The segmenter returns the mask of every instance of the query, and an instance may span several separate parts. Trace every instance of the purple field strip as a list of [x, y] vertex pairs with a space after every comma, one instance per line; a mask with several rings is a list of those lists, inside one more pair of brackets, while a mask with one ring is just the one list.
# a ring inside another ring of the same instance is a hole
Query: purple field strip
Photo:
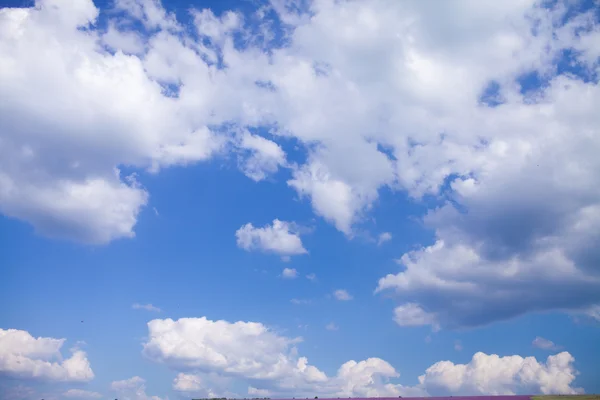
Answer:
[[[499, 395], [497, 396], [458, 396], [436, 397], [402, 397], [402, 400], [531, 400], [532, 395]], [[376, 398], [319, 398], [319, 400], [398, 400], [398, 397], [378, 397]], [[299, 397], [294, 400], [301, 400], [306, 398]], [[293, 400], [291, 399], [271, 399], [274, 400]], [[308, 400], [313, 399], [309, 397]]]

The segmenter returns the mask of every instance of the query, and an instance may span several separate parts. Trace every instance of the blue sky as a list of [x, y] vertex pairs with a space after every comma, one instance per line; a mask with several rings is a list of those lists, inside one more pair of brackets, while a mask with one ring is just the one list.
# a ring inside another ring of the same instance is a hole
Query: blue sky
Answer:
[[201, 397], [383, 396], [599, 392], [600, 321], [600, 233], [599, 128], [600, 10], [591, 2], [507, 1], [503, 3], [356, 1], [156, 1], [147, 0], [91, 1], [44, 0], [34, 2], [0, 1], [0, 80], [0, 192], [0, 392], [3, 398], [68, 398], [171, 399]]

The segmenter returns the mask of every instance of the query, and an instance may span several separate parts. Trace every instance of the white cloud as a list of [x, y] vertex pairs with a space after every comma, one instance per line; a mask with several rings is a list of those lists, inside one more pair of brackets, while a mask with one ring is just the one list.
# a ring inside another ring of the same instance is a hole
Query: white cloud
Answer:
[[241, 138], [240, 148], [249, 151], [250, 155], [241, 161], [241, 169], [244, 174], [255, 181], [260, 181], [266, 178], [268, 174], [276, 173], [279, 166], [285, 165], [285, 153], [280, 146], [272, 141], [256, 135], [245, 132]]
[[[270, 396], [371, 397], [422, 396], [441, 394], [480, 393], [487, 394], [516, 393], [573, 393], [578, 391], [571, 386], [577, 373], [573, 367], [574, 357], [565, 352], [549, 357], [547, 363], [539, 363], [533, 357], [523, 358], [519, 356], [502, 357], [477, 353], [468, 365], [454, 364], [449, 361], [441, 361], [428, 368], [416, 386], [404, 386], [391, 382], [400, 375], [390, 364], [378, 357], [360, 361], [351, 360], [341, 365], [336, 374], [330, 377], [315, 367], [308, 364], [307, 359], [299, 355], [297, 345], [301, 339], [285, 338], [258, 322], [242, 322], [212, 321], [204, 318], [194, 318], [154, 320], [148, 323], [148, 340], [143, 344], [145, 357], [165, 365], [179, 374], [174, 382], [174, 388], [183, 392], [222, 393], [218, 390], [206, 389], [209, 383], [219, 379], [232, 379], [242, 382], [252, 382], [253, 394], [269, 392]], [[210, 378], [202, 378], [202, 374], [210, 374]]]
[[105, 45], [114, 50], [120, 50], [124, 53], [129, 54], [139, 54], [143, 53], [145, 49], [145, 45], [141, 36], [136, 31], [121, 31], [115, 22], [110, 21], [106, 32], [102, 36], [102, 41]]
[[146, 394], [146, 388], [144, 379], [138, 376], [133, 377], [125, 380], [115, 381], [111, 382], [110, 388], [117, 394], [119, 399], [124, 400], [166, 400], [161, 398], [157, 396], [150, 396]]
[[[11, 101], [2, 105], [0, 116], [4, 123], [0, 160], [0, 211], [6, 215], [28, 221], [41, 234], [97, 244], [107, 243], [114, 239], [132, 237], [140, 209], [147, 204], [148, 193], [133, 181], [123, 180], [113, 172], [118, 165], [146, 168], [187, 163], [205, 159], [220, 148], [222, 141], [214, 137], [204, 126], [191, 120], [174, 100], [161, 94], [162, 87], [146, 74], [142, 59], [118, 52], [113, 55], [98, 50], [99, 32], [92, 28], [84, 31], [76, 29], [94, 21], [99, 12], [91, 0], [72, 2], [52, 0], [38, 3], [36, 8], [2, 9], [0, 13], [0, 29], [3, 33], [0, 45], [0, 58], [5, 61], [0, 76], [2, 91]], [[115, 31], [114, 23], [105, 38], [110, 45], [137, 52], [138, 43], [129, 35]]]
[[288, 222], [282, 221], [275, 219], [272, 224], [261, 228], [256, 228], [250, 223], [246, 224], [236, 231], [237, 245], [241, 248], [248, 251], [258, 250], [266, 252], [270, 252], [286, 256], [306, 254], [307, 250], [303, 247], [302, 242], [298, 233], [294, 232], [294, 225]]
[[340, 388], [337, 393], [339, 397], [395, 397], [399, 396], [412, 397], [426, 396], [426, 392], [417, 387], [407, 387], [397, 384], [388, 383], [388, 379], [396, 378], [400, 375], [390, 364], [383, 360], [378, 358], [370, 358], [359, 362], [353, 361], [349, 361], [345, 363], [339, 368], [335, 382]]
[[162, 363], [176, 371], [181, 371], [174, 384], [177, 390], [188, 391], [203, 390], [202, 379], [195, 375], [190, 375], [190, 371], [199, 371], [256, 382], [254, 394], [266, 390], [273, 394], [300, 396], [304, 394], [311, 395], [359, 396], [366, 393], [375, 394], [424, 393], [418, 388], [406, 388], [400, 385], [388, 384], [387, 379], [399, 375], [386, 361], [375, 358], [360, 362], [350, 361], [341, 366], [336, 376], [329, 378], [325, 373], [310, 365], [305, 357], [298, 356], [296, 345], [301, 339], [292, 339], [281, 336], [270, 330], [262, 324], [254, 322], [243, 322], [211, 321], [203, 317], [182, 319], [175, 321], [168, 319], [148, 322], [149, 333], [148, 340], [144, 345], [144, 354], [151, 360]]
[[173, 387], [174, 390], [186, 392], [195, 392], [199, 391], [203, 389], [202, 382], [201, 378], [197, 375], [179, 373], [174, 380]]
[[353, 295], [352, 297], [345, 289], [338, 289], [333, 292], [335, 299], [342, 301], [348, 301], [353, 299]]
[[311, 273], [306, 275], [306, 278], [311, 281], [315, 281], [317, 278], [315, 273]]
[[0, 373], [16, 378], [66, 382], [84, 382], [92, 380], [94, 376], [85, 352], [74, 347], [71, 357], [63, 360], [60, 351], [66, 339], [42, 338], [44, 337], [35, 338], [26, 331], [13, 329], [0, 329]]
[[339, 328], [334, 322], [330, 322], [330, 323], [326, 325], [326, 329], [331, 331], [335, 331], [339, 330]]
[[553, 356], [549, 356], [546, 363], [541, 363], [532, 357], [509, 356], [503, 357], [494, 354], [488, 355], [480, 352], [475, 354], [469, 364], [455, 364], [449, 361], [441, 361], [433, 365], [426, 370], [425, 374], [419, 377], [420, 384], [429, 393], [434, 396], [438, 393], [460, 395], [503, 395], [536, 393], [549, 394], [572, 394], [579, 393], [581, 389], [576, 389], [571, 386], [575, 378], [576, 372], [573, 367], [574, 358], [566, 351]]
[[[236, 155], [241, 171], [258, 181], [285, 167], [292, 170], [288, 185], [310, 202], [314, 211], [350, 238], [378, 200], [382, 188], [402, 197], [406, 192], [416, 201], [428, 194], [443, 203], [424, 218], [437, 237], [435, 244], [407, 253], [402, 262], [406, 270], [382, 279], [378, 288], [396, 291], [399, 304], [414, 302], [435, 315], [443, 326], [475, 326], [528, 313], [555, 310], [588, 313], [600, 304], [597, 243], [600, 230], [600, 177], [590, 171], [598, 170], [600, 86], [592, 79], [584, 81], [574, 74], [555, 76], [563, 49], [575, 49], [570, 64], [591, 77], [597, 68], [599, 30], [597, 20], [584, 15], [570, 18], [570, 1], [546, 9], [534, 0], [491, 2], [451, 1], [440, 7], [417, 1], [334, 2], [315, 0], [298, 12], [289, 12], [286, 1], [271, 2], [285, 25], [285, 46], [273, 49], [268, 40], [278, 35], [266, 12], [248, 16], [260, 22], [262, 37], [245, 30], [244, 18], [235, 13], [194, 12], [194, 29], [214, 46], [195, 41], [158, 2], [118, 1], [118, 5], [154, 33], [140, 42], [129, 34], [131, 22], [107, 15], [111, 31], [81, 30], [99, 14], [90, 0], [71, 2], [54, 0], [29, 9], [2, 9], [0, 16], [1, 93], [12, 100], [0, 106], [0, 117], [5, 127], [0, 148], [0, 213], [29, 222], [39, 233], [97, 244], [134, 236], [137, 217], [150, 198], [143, 186], [114, 173], [122, 165], [156, 172], [172, 165], [187, 165], [227, 153]], [[534, 71], [548, 84], [535, 95], [521, 93], [518, 78]], [[307, 153], [306, 161], [287, 163], [284, 148], [289, 138]], [[499, 92], [491, 95], [504, 103], [495, 107], [483, 106], [481, 98], [493, 81]], [[137, 54], [107, 53], [98, 44], [104, 42]], [[240, 32], [247, 46], [235, 47], [232, 32]], [[291, 250], [306, 252], [298, 239]], [[213, 66], [218, 54], [226, 69]], [[281, 254], [280, 246], [264, 250]], [[553, 296], [560, 290], [570, 295]]]
[[214, 373], [197, 373], [193, 374], [179, 372], [173, 382], [173, 389], [183, 395], [183, 397], [219, 398], [240, 398], [238, 394], [229, 391], [225, 389], [231, 385], [231, 379], [220, 376]]
[[160, 312], [163, 311], [159, 308], [149, 303], [150, 304], [143, 304], [135, 303], [132, 305], [132, 309], [142, 309], [147, 311], [156, 312]]
[[360, 215], [377, 196], [377, 191], [353, 187], [339, 179], [334, 178], [326, 166], [319, 162], [315, 161], [294, 172], [294, 178], [287, 183], [300, 194], [310, 197], [315, 212], [334, 224], [336, 228], [347, 235], [352, 237], [352, 226]]
[[260, 323], [242, 322], [212, 321], [204, 318], [188, 318], [175, 321], [170, 319], [149, 321], [148, 325], [149, 331], [148, 341], [144, 345], [144, 354], [153, 360], [165, 363], [174, 369], [187, 369], [210, 370], [222, 374], [234, 376], [241, 376], [252, 379], [276, 379], [295, 378], [308, 382], [323, 380], [325, 375], [313, 367], [306, 365], [306, 358], [294, 359], [292, 355], [292, 346], [300, 341], [300, 338], [290, 339], [279, 336]]
[[377, 243], [379, 246], [386, 242], [390, 241], [392, 238], [392, 234], [388, 232], [384, 232], [379, 235]]
[[70, 389], [63, 393], [64, 397], [76, 399], [94, 399], [101, 398], [103, 394], [96, 392], [79, 389]]
[[550, 340], [538, 336], [532, 341], [532, 345], [540, 349], [549, 350], [558, 350], [560, 347]]
[[394, 321], [400, 326], [421, 326], [428, 325], [432, 326], [433, 330], [436, 331], [439, 329], [439, 325], [434, 314], [424, 311], [418, 304], [412, 303], [406, 303], [406, 304], [399, 306], [394, 309]]
[[297, 270], [293, 268], [284, 268], [281, 275], [283, 279], [293, 279], [297, 278], [298, 274]]

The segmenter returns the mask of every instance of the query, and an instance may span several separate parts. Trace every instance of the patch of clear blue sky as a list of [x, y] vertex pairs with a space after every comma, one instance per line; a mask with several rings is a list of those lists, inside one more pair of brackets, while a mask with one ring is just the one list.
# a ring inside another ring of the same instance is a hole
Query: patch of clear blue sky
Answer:
[[[468, 331], [441, 331], [432, 335], [432, 343], [425, 343], [429, 328], [399, 328], [392, 320], [393, 300], [372, 294], [379, 278], [400, 269], [394, 260], [417, 245], [431, 245], [434, 235], [418, 221], [429, 207], [441, 203], [439, 198], [417, 202], [384, 187], [369, 219], [360, 227], [374, 235], [389, 230], [394, 238], [380, 248], [361, 238], [350, 241], [313, 213], [307, 200], [302, 200], [285, 184], [291, 173], [282, 170], [268, 182], [255, 183], [236, 170], [234, 156], [184, 168], [172, 167], [153, 175], [138, 171], [141, 181], [151, 195], [148, 205], [140, 215], [135, 238], [95, 247], [38, 237], [27, 224], [0, 216], [1, 269], [0, 292], [0, 308], [0, 327], [24, 329], [36, 336], [69, 338], [64, 350], [82, 339], [97, 377], [87, 388], [106, 393], [109, 382], [138, 375], [147, 380], [147, 394], [168, 395], [175, 373], [142, 358], [140, 342], [147, 333], [146, 323], [152, 318], [206, 317], [213, 319], [261, 321], [289, 336], [304, 336], [299, 352], [331, 376], [344, 361], [380, 357], [394, 365], [402, 374], [400, 382], [413, 385], [428, 366], [438, 361], [468, 362], [475, 352], [532, 355], [544, 360], [548, 353], [531, 347], [532, 338], [539, 335], [552, 340], [573, 354], [582, 373], [575, 382], [590, 392], [600, 392], [600, 383], [594, 381], [600, 347], [595, 326], [576, 324], [563, 314], [532, 315]], [[299, 256], [286, 264], [276, 256], [244, 252], [236, 247], [234, 232], [247, 221], [261, 227], [276, 218], [293, 221], [315, 228], [302, 239], [311, 255]], [[210, 8], [218, 15], [229, 9], [251, 12], [256, 5], [247, 1], [226, 0], [198, 2], [171, 0], [164, 5], [185, 21], [188, 7]], [[302, 162], [307, 152], [297, 143], [281, 142], [293, 161]], [[355, 298], [350, 302], [337, 302], [325, 296], [338, 288], [346, 288]], [[131, 309], [131, 303], [151, 303], [164, 309], [160, 315]], [[276, 277], [284, 267], [297, 268], [302, 278], [285, 282]], [[565, 53], [556, 66], [584, 76], [568, 59], [573, 55]], [[535, 89], [543, 83], [532, 73], [521, 78], [523, 85]], [[313, 299], [313, 305], [295, 306], [289, 302], [291, 298]], [[31, 2], [4, 0], [0, 6], [20, 6]], [[324, 325], [333, 321], [340, 327], [340, 331], [326, 331]], [[459, 353], [452, 348], [455, 340], [460, 339], [464, 349]], [[312, 283], [303, 276], [314, 272], [319, 279]], [[97, 6], [105, 9], [107, 1], [96, 1]], [[243, 393], [245, 385], [234, 388]], [[307, 331], [298, 326], [308, 324]]]

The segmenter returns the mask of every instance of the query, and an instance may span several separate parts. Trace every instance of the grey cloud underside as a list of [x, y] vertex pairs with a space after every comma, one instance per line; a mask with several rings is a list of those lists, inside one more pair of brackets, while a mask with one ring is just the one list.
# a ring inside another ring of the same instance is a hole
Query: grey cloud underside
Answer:
[[[413, 325], [418, 321], [435, 326], [475, 326], [532, 312], [559, 310], [594, 315], [600, 300], [600, 181], [599, 87], [596, 81], [582, 78], [597, 75], [600, 37], [597, 17], [590, 13], [570, 13], [573, 2], [560, 2], [547, 9], [533, 1], [471, 2], [390, 1], [346, 2], [316, 0], [293, 12], [281, 1], [273, 1], [254, 15], [195, 13], [193, 28], [202, 39], [210, 38], [211, 47], [187, 35], [183, 26], [154, 2], [117, 0], [116, 6], [154, 32], [150, 38], [136, 38], [115, 22], [109, 32], [76, 29], [95, 21], [98, 12], [91, 1], [52, 0], [29, 9], [0, 10], [0, 88], [5, 95], [0, 103], [0, 212], [30, 223], [42, 234], [98, 243], [134, 236], [137, 217], [151, 196], [134, 177], [120, 176], [114, 169], [123, 165], [158, 173], [171, 165], [189, 165], [233, 152], [241, 171], [251, 179], [262, 180], [280, 168], [291, 169], [290, 187], [312, 205], [314, 211], [350, 238], [385, 186], [399, 196], [438, 196], [442, 204], [425, 215], [425, 223], [436, 233], [436, 244], [403, 255], [401, 272], [382, 278], [377, 291], [392, 290], [399, 298], [394, 320]], [[521, 94], [517, 79], [535, 70], [548, 82], [535, 96]], [[307, 148], [307, 161], [301, 165], [288, 161], [282, 139], [291, 137]], [[572, 50], [576, 74], [555, 75], [558, 60], [564, 50]], [[479, 101], [492, 80], [497, 83], [502, 104], [490, 108]], [[176, 97], [164, 94], [164, 84], [180, 85]], [[270, 139], [253, 133], [255, 127], [269, 127]], [[105, 43], [118, 51], [114, 54], [101, 50]], [[284, 36], [283, 45], [270, 39]], [[300, 243], [291, 253], [304, 252]], [[281, 24], [269, 24], [274, 14]]]

